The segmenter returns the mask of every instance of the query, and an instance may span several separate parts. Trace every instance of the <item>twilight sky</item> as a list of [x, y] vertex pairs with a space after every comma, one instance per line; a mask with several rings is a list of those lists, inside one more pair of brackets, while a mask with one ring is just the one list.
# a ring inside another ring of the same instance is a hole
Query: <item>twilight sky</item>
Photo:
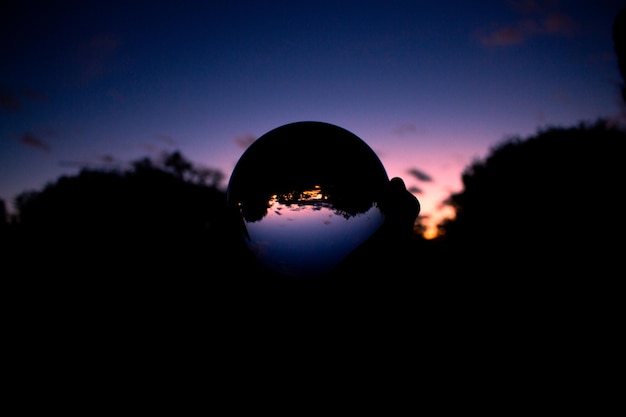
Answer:
[[568, 126], [602, 117], [624, 119], [625, 112], [619, 96], [620, 77], [611, 36], [612, 21], [624, 5], [623, 0], [377, 1], [151, 1], [7, 1], [0, 8], [0, 196], [11, 208], [14, 197], [25, 190], [39, 190], [63, 174], [76, 174], [81, 166], [126, 168], [128, 163], [146, 156], [157, 159], [163, 151], [179, 150], [196, 165], [219, 169], [225, 174], [224, 189], [237, 160], [253, 140], [282, 124], [311, 119], [336, 124], [358, 135], [378, 154], [390, 177], [401, 176], [422, 203], [422, 213], [435, 222], [441, 220], [440, 202], [452, 192], [461, 190], [461, 171], [476, 158], [485, 157], [492, 146], [513, 135], [528, 136], [547, 126]]

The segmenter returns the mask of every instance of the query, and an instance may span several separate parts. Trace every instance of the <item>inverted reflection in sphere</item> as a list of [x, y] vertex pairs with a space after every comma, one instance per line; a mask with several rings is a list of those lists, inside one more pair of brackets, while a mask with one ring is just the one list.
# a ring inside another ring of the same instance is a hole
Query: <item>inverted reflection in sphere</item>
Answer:
[[369, 238], [385, 221], [377, 202], [389, 178], [378, 157], [366, 143], [354, 134], [338, 126], [322, 122], [304, 121], [284, 125], [270, 131], [259, 138], [244, 152], [234, 169], [229, 182], [227, 195], [229, 208], [237, 213], [240, 220], [242, 236], [257, 260], [270, 269], [284, 276], [296, 278], [318, 277], [332, 271], [345, 257]]

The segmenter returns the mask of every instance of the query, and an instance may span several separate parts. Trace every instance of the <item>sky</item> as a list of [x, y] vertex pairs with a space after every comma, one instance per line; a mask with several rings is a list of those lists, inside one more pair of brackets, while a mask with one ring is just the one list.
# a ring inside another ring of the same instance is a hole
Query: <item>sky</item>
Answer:
[[430, 233], [442, 218], [453, 214], [441, 204], [450, 193], [462, 190], [461, 173], [472, 161], [486, 157], [493, 146], [512, 136], [528, 137], [550, 126], [570, 126], [603, 118], [624, 120], [625, 110], [619, 94], [620, 77], [611, 34], [612, 21], [625, 3], [612, 0], [386, 1], [157, 1], [8, 1], [0, 9], [0, 197], [12, 212], [14, 197], [25, 191], [38, 191], [61, 176], [77, 174], [81, 167], [122, 168], [143, 157], [158, 159], [163, 153], [178, 150], [194, 164], [224, 172], [223, 190], [239, 157], [254, 140], [282, 124], [306, 120], [324, 121], [347, 129], [365, 141], [378, 154], [390, 177], [401, 177], [420, 202]]

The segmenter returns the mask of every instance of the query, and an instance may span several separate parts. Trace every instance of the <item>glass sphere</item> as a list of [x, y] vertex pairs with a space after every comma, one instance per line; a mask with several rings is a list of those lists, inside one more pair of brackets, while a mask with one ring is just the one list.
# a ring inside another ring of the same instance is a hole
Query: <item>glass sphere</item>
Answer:
[[228, 184], [227, 199], [229, 209], [235, 212], [247, 247], [261, 264], [280, 275], [298, 279], [320, 277], [332, 271], [349, 254], [375, 233], [384, 222], [384, 216], [379, 207], [378, 200], [389, 178], [379, 158], [365, 142], [351, 132], [332, 124], [312, 121], [303, 121], [283, 125], [268, 132], [255, 141], [241, 156], [234, 169]]

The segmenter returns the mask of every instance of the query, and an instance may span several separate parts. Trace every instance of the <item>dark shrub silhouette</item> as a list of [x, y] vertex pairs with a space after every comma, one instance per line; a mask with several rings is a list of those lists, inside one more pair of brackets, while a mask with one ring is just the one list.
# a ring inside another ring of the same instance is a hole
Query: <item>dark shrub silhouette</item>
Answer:
[[615, 243], [624, 237], [624, 218], [619, 209], [620, 194], [626, 177], [623, 158], [626, 141], [626, 131], [600, 120], [592, 124], [582, 124], [568, 128], [548, 128], [527, 139], [514, 137], [493, 148], [486, 159], [476, 161], [465, 169], [462, 177], [464, 190], [451, 196], [448, 202], [456, 210], [456, 218], [439, 225], [452, 256], [458, 256], [457, 267], [477, 274], [488, 273], [504, 277], [526, 273], [532, 274], [529, 278], [553, 274], [559, 277], [569, 277], [586, 273], [595, 275], [609, 272], [619, 262], [619, 250]]
[[63, 176], [40, 191], [22, 193], [15, 199], [19, 217], [19, 234], [12, 248], [24, 272], [31, 272], [38, 277], [51, 276], [84, 279], [87, 283], [99, 278], [128, 282], [155, 280], [168, 276], [179, 281], [201, 276], [208, 282], [219, 278], [216, 271], [227, 253], [228, 235], [225, 225], [225, 192], [217, 188], [221, 172], [195, 169], [179, 152], [167, 155], [160, 164], [147, 159], [139, 160], [128, 171], [83, 169], [76, 176]]
[[2, 231], [6, 227], [8, 223], [8, 213], [7, 213], [5, 201], [2, 199], [0, 199], [0, 227]]

